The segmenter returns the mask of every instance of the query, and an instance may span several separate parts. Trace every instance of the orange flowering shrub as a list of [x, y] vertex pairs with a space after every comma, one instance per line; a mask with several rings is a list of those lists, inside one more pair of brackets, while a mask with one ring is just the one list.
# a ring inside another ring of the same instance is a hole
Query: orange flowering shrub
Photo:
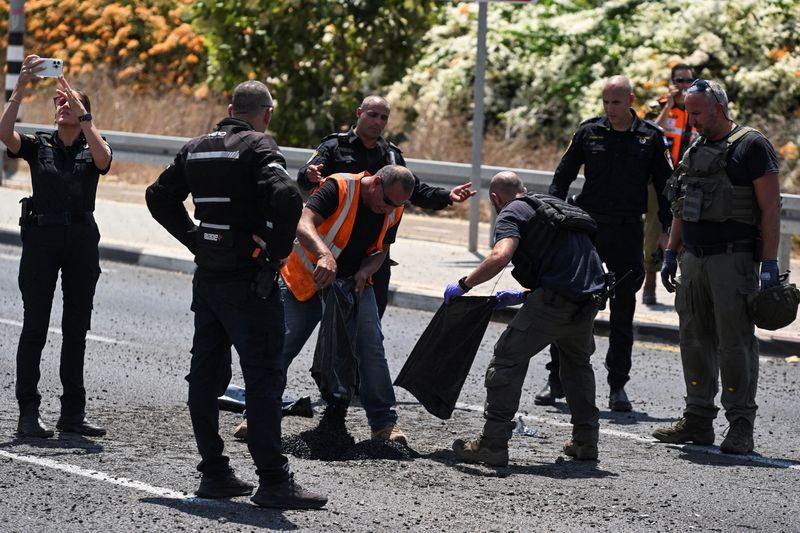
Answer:
[[[65, 62], [65, 74], [74, 77], [99, 70], [137, 91], [146, 89], [190, 91], [189, 87], [205, 79], [205, 51], [202, 37], [195, 33], [189, 23], [192, 0], [146, 0], [142, 1], [80, 0], [28, 0], [25, 6], [26, 27], [25, 52], [47, 57], [62, 58]], [[0, 0], [0, 45], [4, 47], [7, 35], [8, 0]]]

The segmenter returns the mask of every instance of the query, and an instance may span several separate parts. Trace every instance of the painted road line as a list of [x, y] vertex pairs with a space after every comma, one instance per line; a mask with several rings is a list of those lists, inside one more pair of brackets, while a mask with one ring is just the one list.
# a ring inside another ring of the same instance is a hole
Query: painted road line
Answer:
[[76, 475], [103, 482], [140, 491], [159, 497], [187, 501], [201, 500], [185, 493], [151, 485], [138, 481], [122, 477], [114, 476], [95, 470], [91, 470], [65, 463], [61, 463], [50, 459], [0, 450], [0, 456], [15, 460], [61, 471], [69, 474]]
[[[118, 345], [129, 345], [133, 346], [133, 343], [108, 337], [87, 333], [86, 338], [88, 340]], [[0, 324], [4, 324], [22, 328], [23, 323], [19, 321], [5, 318], [0, 318]], [[52, 327], [47, 329], [50, 332], [58, 335], [62, 335], [62, 329]]]
[[[703, 453], [709, 455], [715, 455], [732, 459], [750, 462], [774, 467], [800, 471], [800, 462], [788, 460], [770, 458], [757, 455], [737, 455], [723, 454], [718, 447], [688, 444], [684, 445], [667, 445], [668, 447], [696, 453]], [[647, 444], [664, 444], [651, 437], [645, 437], [631, 433], [612, 429], [600, 428], [600, 434], [625, 439]], [[572, 428], [572, 423], [521, 413], [515, 413], [514, 418], [522, 417], [526, 421], [533, 421], [543, 424], [559, 427]], [[483, 413], [484, 407], [475, 405], [465, 404], [458, 402], [456, 408], [473, 412]]]

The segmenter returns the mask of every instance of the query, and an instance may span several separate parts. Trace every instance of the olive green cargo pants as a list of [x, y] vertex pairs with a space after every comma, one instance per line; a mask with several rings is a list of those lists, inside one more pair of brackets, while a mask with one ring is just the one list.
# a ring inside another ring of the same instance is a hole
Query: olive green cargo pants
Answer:
[[722, 383], [721, 402], [729, 422], [742, 417], [753, 423], [757, 408], [755, 401], [758, 377], [758, 346], [753, 323], [748, 313], [748, 296], [759, 291], [758, 266], [750, 252], [718, 254], [699, 258], [687, 251], [680, 260], [680, 275], [677, 280], [675, 306], [679, 315], [681, 356], [686, 388], [686, 413], [712, 418], [719, 412], [714, 400], [719, 390], [719, 375]]
[[573, 439], [585, 443], [597, 443], [599, 427], [599, 412], [595, 404], [595, 380], [590, 358], [595, 350], [593, 331], [593, 321], [597, 313], [596, 307], [590, 302], [576, 303], [566, 299], [549, 290], [540, 288], [531, 293], [495, 345], [494, 353], [486, 373], [485, 384], [487, 392], [484, 414], [486, 420], [483, 431], [483, 437], [498, 444], [507, 442], [510, 438], [515, 425], [514, 416], [519, 406], [521, 391], [527, 372], [530, 358], [550, 344], [556, 344], [560, 350], [560, 378], [572, 417]]

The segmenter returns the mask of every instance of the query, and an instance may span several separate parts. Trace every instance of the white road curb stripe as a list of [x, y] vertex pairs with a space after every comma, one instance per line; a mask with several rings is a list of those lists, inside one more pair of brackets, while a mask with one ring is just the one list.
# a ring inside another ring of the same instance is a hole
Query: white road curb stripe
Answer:
[[[776, 459], [755, 455], [740, 455], [734, 456], [722, 453], [718, 447], [702, 446], [691, 444], [684, 445], [667, 445], [672, 448], [711, 455], [716, 455], [774, 467], [800, 471], [800, 463], [788, 460]], [[663, 444], [653, 438], [642, 436], [618, 430], [601, 428], [601, 434], [648, 444]], [[531, 420], [543, 424], [554, 426], [572, 428], [571, 423], [516, 412], [514, 419], [521, 416], [525, 420]], [[481, 406], [466, 404], [458, 402], [455, 408], [474, 412], [483, 413], [484, 408]]]
[[0, 456], [7, 458], [57, 470], [70, 474], [77, 475], [96, 480], [132, 489], [165, 498], [190, 501], [198, 499], [194, 496], [190, 496], [184, 493], [160, 487], [153, 486], [142, 482], [122, 477], [113, 476], [98, 471], [90, 470], [68, 464], [62, 463], [49, 459], [9, 452], [0, 449]]
[[[123, 341], [112, 338], [87, 333], [86, 338], [88, 340], [118, 345], [130, 345], [129, 341]], [[0, 323], [22, 328], [23, 323], [19, 321], [5, 318], [0, 318]], [[62, 330], [59, 328], [52, 328], [48, 328], [48, 332], [53, 333], [58, 335], [62, 335]]]

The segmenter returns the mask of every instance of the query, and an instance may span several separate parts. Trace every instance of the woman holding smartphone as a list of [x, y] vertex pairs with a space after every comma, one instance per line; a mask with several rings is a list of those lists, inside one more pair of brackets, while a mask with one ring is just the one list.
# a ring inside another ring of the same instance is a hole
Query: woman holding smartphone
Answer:
[[20, 219], [22, 243], [19, 277], [24, 309], [23, 325], [17, 352], [16, 396], [20, 410], [17, 436], [50, 438], [53, 434], [39, 416], [41, 396], [38, 390], [41, 354], [46, 341], [53, 298], [59, 271], [62, 277], [63, 304], [60, 373], [63, 390], [57, 430], [89, 436], [100, 436], [106, 433], [105, 429], [89, 422], [85, 416], [86, 396], [83, 375], [86, 335], [90, 325], [95, 287], [100, 273], [98, 247], [99, 233], [93, 216], [98, 176], [109, 171], [113, 153], [93, 123], [90, 102], [86, 95], [71, 88], [63, 76], [58, 76], [59, 85], [54, 98], [56, 131], [22, 135], [13, 129], [21, 102], [34, 83], [49, 73], [49, 61], [31, 54], [24, 60], [16, 85], [0, 119], [0, 140], [6, 145], [9, 157], [25, 159], [29, 163], [33, 194], [22, 201], [23, 211]]

